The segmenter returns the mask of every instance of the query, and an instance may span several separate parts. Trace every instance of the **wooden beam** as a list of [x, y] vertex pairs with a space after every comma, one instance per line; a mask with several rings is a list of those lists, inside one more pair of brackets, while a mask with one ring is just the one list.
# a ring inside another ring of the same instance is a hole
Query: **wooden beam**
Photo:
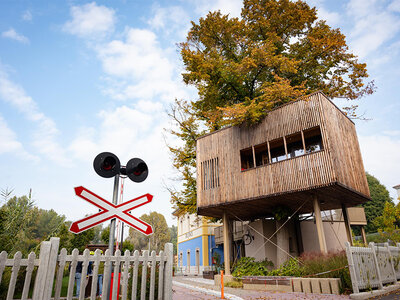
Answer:
[[361, 228], [361, 234], [363, 241], [363, 242], [366, 248], [368, 246], [367, 242], [366, 235], [365, 231], [364, 226], [360, 226]]
[[326, 252], [327, 254], [327, 248], [325, 236], [323, 226], [321, 214], [320, 204], [317, 195], [313, 195], [313, 202], [315, 219], [317, 230], [318, 238], [320, 247], [320, 251], [325, 254]]
[[344, 203], [342, 203], [341, 206], [342, 206], [342, 210], [345, 226], [347, 238], [351, 246], [352, 245], [353, 245], [352, 239], [351, 230], [350, 224], [348, 218], [347, 209]]
[[223, 216], [223, 229], [224, 249], [224, 259], [225, 275], [231, 275], [230, 268], [230, 256], [231, 237], [229, 230], [230, 226], [229, 225], [229, 220], [226, 211], [224, 211]]

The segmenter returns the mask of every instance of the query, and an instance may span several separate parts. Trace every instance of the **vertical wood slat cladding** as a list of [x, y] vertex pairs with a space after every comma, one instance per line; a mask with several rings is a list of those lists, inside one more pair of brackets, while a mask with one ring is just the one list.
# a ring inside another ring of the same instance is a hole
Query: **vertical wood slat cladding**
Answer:
[[[255, 198], [280, 193], [305, 190], [327, 185], [337, 181], [348, 187], [369, 197], [369, 193], [354, 125], [348, 118], [321, 93], [315, 93], [302, 100], [290, 103], [270, 112], [261, 123], [253, 127], [237, 126], [227, 128], [199, 138], [197, 142], [197, 155], [198, 175], [197, 203], [198, 207], [203, 207], [233, 202], [238, 200]], [[296, 133], [316, 126], [320, 127], [322, 136], [323, 150], [274, 163], [261, 166], [243, 171], [241, 171], [240, 150], [251, 147]], [[202, 182], [205, 178], [204, 173], [204, 164], [214, 159], [217, 161], [215, 170], [216, 174], [213, 178], [218, 180], [218, 187], [204, 190]]]

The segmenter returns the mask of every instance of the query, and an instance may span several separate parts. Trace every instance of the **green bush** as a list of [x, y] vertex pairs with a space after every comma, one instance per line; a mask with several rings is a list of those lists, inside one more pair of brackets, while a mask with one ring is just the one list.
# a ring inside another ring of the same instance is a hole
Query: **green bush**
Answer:
[[300, 259], [302, 263], [303, 275], [311, 275], [320, 273], [332, 270], [337, 270], [328, 273], [311, 277], [328, 278], [340, 278], [341, 282], [341, 286], [342, 292], [346, 290], [351, 290], [352, 288], [350, 275], [349, 270], [347, 267], [348, 263], [345, 251], [339, 252], [334, 252], [326, 254], [316, 253], [307, 253], [302, 255]]
[[[328, 254], [314, 253], [306, 253], [298, 258], [291, 258], [277, 269], [269, 270], [273, 264], [269, 261], [255, 262], [255, 259], [251, 257], [242, 257], [233, 267], [233, 271], [232, 273], [234, 277], [251, 276], [287, 276], [300, 277], [304, 276], [324, 278], [340, 278], [342, 292], [346, 290], [351, 290], [351, 281], [349, 271], [347, 267], [348, 264], [346, 255], [344, 251], [340, 252], [333, 252]], [[326, 271], [336, 270], [328, 273], [315, 276], [315, 274], [326, 272]]]
[[255, 258], [251, 257], [241, 257], [233, 266], [233, 270], [232, 274], [234, 277], [251, 276], [263, 276], [267, 275], [273, 264], [272, 262], [266, 259], [266, 260], [259, 262], [255, 262]]
[[268, 276], [290, 276], [301, 277], [303, 274], [303, 270], [302, 268], [299, 264], [299, 260], [294, 258], [291, 258], [283, 264], [280, 268], [273, 270], [268, 273]]
[[232, 280], [234, 281], [226, 282], [224, 284], [225, 287], [238, 288], [242, 288], [243, 286], [243, 285], [242, 281], [238, 280]]

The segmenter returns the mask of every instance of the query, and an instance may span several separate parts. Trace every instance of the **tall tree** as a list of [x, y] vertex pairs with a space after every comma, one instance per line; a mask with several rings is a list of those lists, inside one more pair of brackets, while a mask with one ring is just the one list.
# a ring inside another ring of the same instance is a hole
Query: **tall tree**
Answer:
[[165, 243], [170, 242], [170, 232], [165, 218], [162, 214], [155, 212], [151, 212], [148, 214], [143, 214], [140, 218], [145, 222], [151, 225], [153, 229], [153, 234], [149, 236], [146, 236], [140, 232], [132, 228], [129, 229], [129, 241], [133, 244], [135, 249], [139, 250], [143, 250], [147, 249], [154, 250], [158, 253], [159, 251], [164, 249]]
[[375, 218], [373, 222], [381, 236], [383, 237], [385, 242], [388, 238], [395, 243], [400, 242], [400, 232], [399, 228], [400, 222], [400, 203], [395, 206], [393, 202], [386, 201], [383, 209], [382, 214]]
[[170, 241], [173, 245], [173, 252], [175, 256], [177, 253], [177, 226], [171, 225], [173, 226], [169, 228], [170, 233], [170, 237], [171, 237]]
[[[378, 179], [372, 175], [366, 173], [369, 188], [371, 197], [372, 200], [365, 203], [360, 206], [364, 207], [367, 221], [367, 225], [365, 229], [367, 233], [377, 232], [377, 228], [375, 220], [378, 216], [382, 216], [386, 203], [390, 203], [393, 204], [393, 202], [386, 187], [380, 183]], [[388, 209], [389, 212], [389, 206]]]
[[[305, 95], [321, 90], [329, 97], [341, 97], [350, 100], [356, 100], [374, 91], [374, 83], [365, 81], [368, 76], [365, 63], [359, 62], [356, 56], [348, 50], [344, 35], [337, 29], [332, 29], [325, 21], [317, 19], [317, 10], [308, 6], [304, 1], [276, 0], [244, 0], [241, 18], [232, 18], [219, 12], [211, 12], [197, 23], [193, 22], [185, 42], [180, 44], [181, 54], [185, 69], [182, 75], [185, 83], [197, 87], [199, 98], [190, 102], [178, 101], [169, 114], [179, 129], [170, 132], [183, 141], [183, 146], [170, 147], [175, 168], [179, 170], [184, 185], [181, 191], [170, 189], [173, 204], [178, 208], [191, 212], [195, 211], [196, 198], [195, 163], [195, 140], [200, 135], [227, 125], [254, 124], [260, 121], [270, 110]], [[351, 116], [355, 116], [356, 105], [351, 104], [343, 109]]]

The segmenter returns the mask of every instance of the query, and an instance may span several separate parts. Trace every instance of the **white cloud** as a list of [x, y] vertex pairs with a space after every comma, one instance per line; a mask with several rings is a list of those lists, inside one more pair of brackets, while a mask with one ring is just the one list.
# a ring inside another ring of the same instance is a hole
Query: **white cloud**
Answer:
[[115, 19], [115, 13], [113, 9], [108, 8], [104, 6], [98, 5], [94, 2], [79, 6], [71, 6], [70, 12], [72, 19], [65, 23], [63, 27], [63, 30], [71, 34], [76, 35], [80, 37], [85, 37], [90, 38], [101, 37], [110, 32], [114, 31]]
[[[174, 65], [169, 58], [169, 54], [168, 50], [162, 49], [158, 43], [157, 37], [152, 31], [143, 29], [127, 28], [125, 36], [125, 41], [119, 40], [114, 40], [104, 45], [97, 45], [98, 56], [102, 63], [104, 71], [110, 76], [107, 83], [111, 83], [104, 91], [109, 95], [117, 99], [142, 99], [147, 100], [160, 96], [162, 100], [169, 101], [182, 95], [182, 89], [180, 89], [177, 73]], [[118, 77], [118, 80], [113, 79]]]
[[24, 11], [21, 17], [22, 17], [22, 20], [27, 21], [32, 21], [32, 14], [29, 10], [25, 10], [27, 11]]
[[9, 38], [25, 44], [27, 44], [29, 43], [29, 39], [23, 35], [16, 32], [15, 29], [11, 28], [7, 31], [2, 32], [2, 37]]
[[38, 162], [39, 158], [34, 156], [30, 154], [24, 149], [22, 144], [18, 141], [15, 132], [10, 129], [7, 125], [3, 117], [0, 115], [0, 154], [9, 153], [14, 154], [19, 157], [25, 160], [29, 160], [34, 162]]
[[179, 39], [183, 40], [191, 26], [189, 15], [185, 11], [182, 7], [178, 6], [166, 7], [161, 7], [157, 5], [152, 8], [152, 13], [153, 17], [146, 22], [150, 25], [150, 27], [156, 30], [162, 30], [163, 35], [167, 35], [174, 34]]
[[371, 0], [353, 0], [348, 3], [347, 10], [348, 14], [354, 21], [354, 26], [349, 33], [350, 43], [355, 52], [360, 57], [364, 58], [383, 47], [386, 47], [386, 43], [390, 43], [393, 38], [400, 30], [400, 19], [398, 15], [392, 12], [393, 8], [391, 10], [390, 6], [385, 6], [385, 3], [381, 1]]
[[317, 14], [320, 19], [325, 20], [326, 20], [328, 25], [332, 26], [336, 26], [338, 25], [341, 18], [340, 14], [336, 12], [330, 11], [329, 11], [322, 6], [317, 8]]
[[231, 18], [232, 17], [240, 17], [241, 11], [243, 4], [242, 0], [192, 0], [196, 7], [196, 11], [203, 16], [207, 14], [210, 11], [215, 11], [220, 10], [222, 14], [229, 14]]
[[35, 101], [25, 93], [24, 89], [10, 80], [5, 72], [0, 67], [0, 99], [11, 105], [24, 115], [25, 118], [35, 123], [36, 125], [33, 136], [33, 144], [36, 148], [38, 152], [50, 159], [61, 165], [67, 166], [70, 165], [70, 160], [66, 158], [64, 149], [56, 142], [56, 138], [59, 133], [53, 120], [44, 115], [39, 109]]
[[391, 188], [395, 185], [400, 184], [400, 141], [400, 136], [391, 134], [392, 135], [383, 135], [359, 136], [360, 146], [364, 163], [365, 170], [380, 180], [387, 188], [393, 197], [395, 197], [395, 191]]
[[389, 5], [388, 9], [389, 7], [389, 10], [396, 12], [400, 12], [400, 0], [395, 0]]

